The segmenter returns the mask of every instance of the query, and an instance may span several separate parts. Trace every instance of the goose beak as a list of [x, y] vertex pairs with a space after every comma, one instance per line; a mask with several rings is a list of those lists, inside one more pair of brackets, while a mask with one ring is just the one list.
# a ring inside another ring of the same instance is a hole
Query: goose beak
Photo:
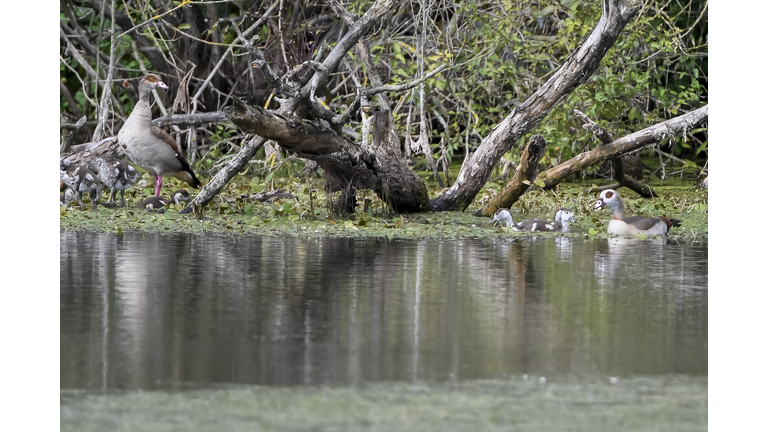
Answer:
[[600, 199], [598, 199], [593, 208], [594, 209], [598, 209], [604, 206], [605, 204], [605, 203], [601, 197]]
[[167, 90], [168, 88], [168, 86], [161, 81], [159, 81], [157, 85], [157, 87]]

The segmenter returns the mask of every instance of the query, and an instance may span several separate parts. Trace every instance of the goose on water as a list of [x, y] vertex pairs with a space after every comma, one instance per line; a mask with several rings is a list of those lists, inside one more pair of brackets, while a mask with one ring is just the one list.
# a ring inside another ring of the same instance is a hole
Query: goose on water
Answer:
[[613, 235], [660, 235], [667, 234], [671, 227], [680, 225], [680, 221], [659, 216], [655, 217], [649, 217], [635, 216], [624, 218], [624, 212], [625, 210], [623, 200], [619, 194], [613, 189], [603, 190], [593, 208], [598, 209], [604, 207], [610, 208], [612, 212], [611, 220], [608, 225], [608, 234]]

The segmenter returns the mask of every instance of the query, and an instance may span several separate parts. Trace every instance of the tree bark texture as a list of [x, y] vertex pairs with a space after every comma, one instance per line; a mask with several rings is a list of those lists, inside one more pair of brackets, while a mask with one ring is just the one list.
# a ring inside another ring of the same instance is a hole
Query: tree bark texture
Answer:
[[373, 136], [372, 145], [375, 155], [375, 161], [373, 166], [374, 178], [374, 190], [379, 197], [388, 204], [397, 212], [413, 212], [424, 211], [429, 208], [428, 192], [422, 179], [408, 167], [407, 163], [399, 148], [393, 148], [390, 133], [393, 129], [393, 120], [390, 111], [381, 111], [374, 113], [373, 124]]
[[510, 208], [528, 189], [538, 173], [538, 163], [543, 155], [546, 148], [546, 143], [544, 139], [541, 135], [536, 134], [532, 136], [527, 145], [523, 150], [520, 163], [513, 177], [504, 188], [502, 192], [492, 199], [481, 211], [482, 215], [487, 216], [491, 216], [500, 208]]
[[645, 146], [657, 143], [672, 136], [683, 133], [698, 124], [708, 120], [708, 105], [705, 106], [685, 114], [618, 139], [609, 144], [599, 146], [590, 151], [582, 153], [569, 160], [538, 175], [538, 179], [544, 182], [544, 188], [550, 188], [563, 181], [570, 176], [590, 166], [640, 149]]
[[152, 121], [153, 126], [164, 127], [174, 125], [182, 127], [198, 127], [210, 123], [220, 123], [229, 121], [226, 115], [223, 111], [218, 111], [214, 112], [189, 114], [176, 114], [160, 117], [153, 120]]
[[526, 133], [533, 129], [562, 98], [570, 93], [579, 85], [585, 82], [598, 67], [602, 58], [613, 45], [621, 32], [633, 16], [640, 10], [641, 4], [640, 0], [603, 0], [603, 12], [597, 24], [589, 36], [574, 53], [567, 58], [559, 70], [537, 91], [520, 106], [514, 109], [511, 114], [495, 127], [469, 159], [465, 161], [453, 186], [440, 197], [432, 200], [432, 207], [436, 210], [463, 210], [470, 204], [492, 173], [493, 168], [503, 155]]

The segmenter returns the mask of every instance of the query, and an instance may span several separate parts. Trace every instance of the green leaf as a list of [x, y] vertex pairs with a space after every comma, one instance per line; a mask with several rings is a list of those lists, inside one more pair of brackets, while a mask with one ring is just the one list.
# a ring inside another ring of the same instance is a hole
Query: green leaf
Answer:
[[188, 23], [184, 23], [180, 25], [179, 24], [178, 29], [183, 30], [185, 30], [191, 28], [191, 25]]
[[593, 228], [590, 228], [588, 232], [589, 232], [590, 235], [596, 235], [600, 232], [599, 231]]

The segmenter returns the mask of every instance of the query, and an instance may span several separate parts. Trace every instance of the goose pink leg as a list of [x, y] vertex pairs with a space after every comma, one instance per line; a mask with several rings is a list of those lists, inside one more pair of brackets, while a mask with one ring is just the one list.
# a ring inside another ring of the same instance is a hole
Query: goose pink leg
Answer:
[[162, 177], [156, 174], [155, 175], [155, 181], [156, 185], [155, 192], [155, 197], [160, 197], [160, 193], [162, 185]]

